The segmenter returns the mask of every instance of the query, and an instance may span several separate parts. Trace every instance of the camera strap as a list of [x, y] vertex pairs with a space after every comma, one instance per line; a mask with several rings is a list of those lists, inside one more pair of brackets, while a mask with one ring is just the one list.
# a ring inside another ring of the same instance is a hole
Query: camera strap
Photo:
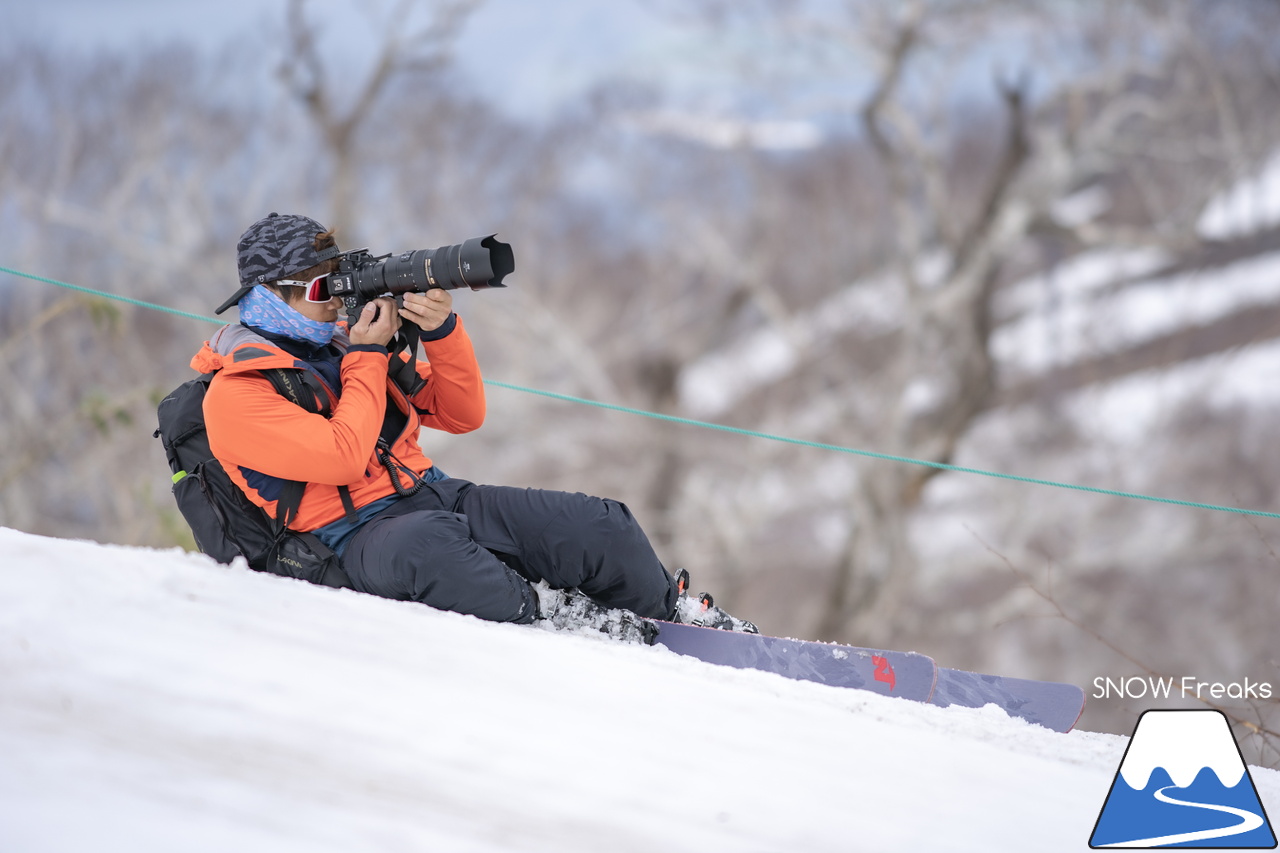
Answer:
[[[417, 344], [420, 337], [420, 328], [410, 321], [405, 320], [398, 331], [390, 349], [391, 356], [388, 369], [388, 375], [409, 399], [422, 390], [427, 381], [417, 373]], [[403, 359], [398, 356], [402, 352], [407, 352], [407, 358]]]

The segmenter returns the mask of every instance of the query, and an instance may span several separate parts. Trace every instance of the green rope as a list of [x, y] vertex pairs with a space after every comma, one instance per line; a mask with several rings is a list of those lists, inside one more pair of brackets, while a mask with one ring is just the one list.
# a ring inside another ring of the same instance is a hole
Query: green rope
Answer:
[[484, 380], [487, 385], [529, 393], [566, 402], [591, 406], [667, 422], [773, 441], [798, 446], [938, 469], [946, 471], [978, 475], [1023, 483], [1055, 487], [1131, 499], [1209, 510], [1280, 519], [1280, 514], [1262, 511], [1158, 497], [1008, 474], [907, 457], [899, 456], [804, 440], [674, 416], [519, 386], [492, 380]]
[[[1270, 512], [1167, 498], [995, 472], [799, 439], [669, 415], [491, 380], [484, 380], [486, 385], [535, 395], [551, 399], [683, 425], [820, 450], [1011, 481], [1184, 507], [1275, 519], [1280, 519], [1280, 513]], [[34, 280], [92, 295], [187, 318], [217, 323], [224, 322], [215, 318], [181, 311], [172, 308], [86, 288], [0, 266], [0, 272]]]
[[0, 266], [0, 272], [49, 284], [59, 287], [102, 298], [113, 300], [136, 306], [166, 313], [185, 318], [217, 323], [224, 322], [213, 317], [187, 312], [161, 305], [92, 289]]

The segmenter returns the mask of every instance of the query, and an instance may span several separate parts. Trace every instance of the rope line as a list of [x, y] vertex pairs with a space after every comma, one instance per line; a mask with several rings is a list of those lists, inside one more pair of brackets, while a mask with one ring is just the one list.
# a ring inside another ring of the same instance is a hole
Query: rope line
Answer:
[[1018, 482], [1094, 493], [1109, 496], [1148, 501], [1201, 509], [1280, 519], [1280, 513], [1276, 513], [1159, 497], [1003, 473], [822, 443], [674, 416], [514, 385], [493, 380], [484, 380], [487, 385], [529, 393], [570, 403], [581, 404], [662, 421], [821, 450], [944, 470]]
[[185, 318], [217, 323], [225, 322], [214, 317], [192, 313], [161, 305], [68, 283], [53, 279], [16, 270], [8, 267], [0, 266], [0, 272], [49, 284], [89, 295], [121, 302], [135, 306], [162, 312]]
[[[1010, 474], [793, 438], [742, 428], [670, 415], [487, 379], [483, 382], [489, 386], [530, 394], [567, 403], [582, 405], [687, 426], [825, 451], [1022, 483], [1204, 510], [1275, 519], [1280, 519], [1280, 513], [1161, 497]], [[88, 288], [0, 266], [0, 272], [45, 283], [75, 291], [185, 318], [220, 324], [225, 322], [216, 318]]]

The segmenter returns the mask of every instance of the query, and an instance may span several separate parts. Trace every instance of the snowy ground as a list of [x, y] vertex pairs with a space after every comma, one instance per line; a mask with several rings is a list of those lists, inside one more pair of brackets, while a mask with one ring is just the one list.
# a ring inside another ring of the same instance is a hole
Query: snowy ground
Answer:
[[[1062, 736], [1006, 717], [995, 709], [945, 709], [703, 664], [657, 648], [622, 646], [593, 638], [504, 625], [216, 565], [202, 556], [50, 539], [0, 529], [0, 851], [39, 851], [526, 851], [1020, 851], [1083, 850], [1119, 764], [1127, 739], [1084, 731]], [[1280, 814], [1280, 773], [1254, 768], [1251, 772], [1270, 814]]]

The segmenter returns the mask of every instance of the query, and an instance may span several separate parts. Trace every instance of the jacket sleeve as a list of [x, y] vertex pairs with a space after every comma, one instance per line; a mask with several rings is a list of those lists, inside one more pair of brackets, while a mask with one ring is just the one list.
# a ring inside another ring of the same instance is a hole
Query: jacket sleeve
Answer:
[[204, 402], [206, 426], [213, 455], [226, 464], [244, 466], [260, 473], [291, 480], [332, 485], [347, 485], [361, 480], [373, 455], [385, 412], [387, 353], [373, 351], [348, 352], [342, 363], [342, 396], [329, 419], [306, 411], [281, 396], [266, 377], [256, 371], [217, 375], [211, 383]]
[[421, 425], [452, 433], [465, 433], [480, 428], [487, 412], [483, 382], [472, 344], [459, 316], [453, 329], [445, 337], [421, 343], [427, 358], [418, 362], [418, 371], [427, 384], [410, 400], [419, 412]]

